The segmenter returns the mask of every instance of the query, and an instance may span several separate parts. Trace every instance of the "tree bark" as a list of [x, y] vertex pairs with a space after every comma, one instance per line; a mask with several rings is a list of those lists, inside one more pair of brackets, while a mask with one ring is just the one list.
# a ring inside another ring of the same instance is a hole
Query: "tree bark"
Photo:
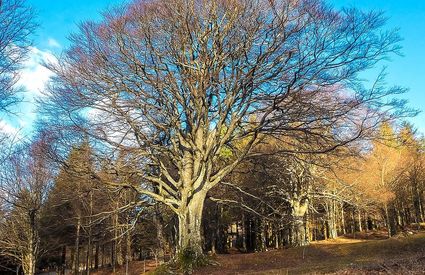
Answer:
[[74, 274], [79, 274], [79, 251], [80, 235], [81, 219], [79, 215], [77, 215], [76, 233], [75, 246], [75, 251], [74, 258], [75, 256], [74, 263]]
[[308, 241], [306, 229], [305, 217], [308, 207], [309, 200], [305, 199], [300, 201], [295, 199], [291, 204], [292, 208], [292, 220], [290, 228], [290, 242], [291, 246], [303, 246], [308, 245]]
[[182, 208], [178, 216], [179, 226], [179, 230], [178, 251], [180, 252], [189, 249], [197, 255], [201, 255], [203, 252], [201, 230], [202, 215], [206, 192], [200, 191], [195, 193], [189, 201], [186, 207]]
[[347, 234], [346, 233], [346, 225], [345, 220], [344, 205], [345, 204], [341, 203], [341, 227], [342, 231], [341, 229], [343, 235]]
[[246, 235], [246, 225], [245, 216], [243, 212], [242, 215], [242, 225], [241, 223], [242, 231], [242, 248], [243, 252], [247, 252]]
[[155, 214], [153, 218], [154, 218], [154, 223], [157, 230], [157, 238], [159, 251], [158, 252], [158, 256], [160, 263], [164, 262], [166, 250], [167, 250], [167, 242], [164, 233], [164, 228], [163, 224], [164, 222], [159, 208], [158, 205], [155, 205]]
[[332, 239], [338, 238], [337, 237], [337, 232], [336, 213], [335, 201], [333, 200], [328, 204], [327, 211], [327, 215], [328, 233], [328, 237]]
[[358, 223], [358, 228], [359, 232], [362, 232], [363, 231], [362, 224], [361, 210], [359, 208], [357, 213]]
[[34, 210], [30, 210], [28, 214], [29, 221], [28, 236], [28, 244], [26, 252], [23, 257], [22, 260], [22, 267], [25, 275], [33, 275], [35, 274], [37, 253], [39, 241], [38, 237], [38, 233], [36, 227], [36, 220], [35, 222], [36, 211]]
[[63, 245], [62, 249], [61, 262], [61, 269], [60, 274], [63, 275], [65, 274], [66, 270], [66, 253], [67, 249], [66, 245]]
[[388, 237], [390, 237], [394, 236], [397, 232], [396, 224], [394, 220], [394, 213], [393, 209], [389, 209], [390, 206], [386, 203], [384, 205], [385, 217], [387, 229], [388, 235]]
[[295, 247], [308, 245], [308, 242], [306, 234], [304, 216], [294, 216], [293, 219], [290, 232], [291, 232], [291, 245]]

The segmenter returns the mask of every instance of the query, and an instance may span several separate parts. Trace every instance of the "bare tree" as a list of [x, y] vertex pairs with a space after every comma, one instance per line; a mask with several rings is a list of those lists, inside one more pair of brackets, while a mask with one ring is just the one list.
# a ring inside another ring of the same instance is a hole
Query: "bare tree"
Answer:
[[18, 98], [15, 96], [17, 90], [15, 85], [19, 78], [19, 70], [28, 53], [31, 42], [30, 36], [35, 29], [34, 16], [34, 12], [26, 6], [24, 0], [2, 0], [0, 3], [0, 64], [0, 111], [4, 111], [13, 104], [17, 102]]
[[[374, 66], [379, 61], [399, 50], [397, 32], [383, 30], [385, 20], [381, 13], [352, 10], [335, 11], [319, 0], [308, 1], [224, 0], [205, 1], [195, 0], [136, 1], [107, 13], [101, 23], [88, 22], [81, 25], [80, 32], [72, 37], [72, 45], [58, 63], [48, 66], [57, 74], [51, 85], [49, 101], [44, 103], [44, 112], [56, 115], [53, 123], [63, 129], [63, 125], [77, 126], [96, 141], [97, 155], [110, 160], [110, 173], [126, 177], [122, 174], [137, 175], [141, 180], [137, 183], [123, 181], [106, 183], [131, 188], [142, 194], [163, 203], [175, 212], [179, 221], [179, 249], [189, 248], [202, 254], [201, 221], [204, 202], [207, 192], [222, 181], [243, 159], [256, 153], [251, 149], [266, 137], [282, 139], [286, 153], [326, 153], [364, 136], [374, 127], [380, 116], [393, 117], [395, 108], [402, 107], [402, 102], [387, 101], [385, 97], [405, 91], [397, 87], [387, 89], [380, 79], [371, 89], [366, 89], [357, 77], [359, 73]], [[217, 158], [225, 150], [231, 152], [233, 159], [224, 165], [216, 165]], [[124, 152], [131, 167], [114, 165], [118, 152]]]
[[40, 247], [39, 222], [42, 207], [46, 199], [50, 181], [51, 181], [51, 173], [46, 161], [43, 157], [43, 141], [39, 141], [27, 148], [22, 148], [8, 158], [6, 162], [2, 163], [0, 178], [0, 201], [4, 209], [5, 213], [4, 217], [0, 220], [0, 255], [8, 258], [12, 261], [21, 266], [25, 274], [35, 274], [37, 261], [41, 251]]

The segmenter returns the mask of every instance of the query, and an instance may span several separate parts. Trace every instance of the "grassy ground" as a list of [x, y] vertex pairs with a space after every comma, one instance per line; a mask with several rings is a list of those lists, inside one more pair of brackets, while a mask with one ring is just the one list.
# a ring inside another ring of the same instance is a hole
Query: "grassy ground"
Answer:
[[323, 274], [329, 273], [344, 274], [425, 274], [425, 232], [402, 235], [389, 239], [381, 239], [382, 234], [375, 233], [356, 235], [362, 239], [354, 239], [349, 236], [332, 240], [316, 242], [306, 248], [295, 248], [283, 250], [276, 250], [260, 253], [225, 255], [216, 255], [217, 266], [209, 266], [198, 270], [195, 274]]
[[[387, 239], [386, 232], [380, 232], [358, 233], [353, 236], [349, 235], [333, 240], [314, 242], [309, 247], [267, 251], [268, 252], [242, 254], [235, 251], [229, 254], [218, 255], [213, 258], [217, 265], [204, 267], [193, 272], [200, 275], [213, 274], [221, 275], [232, 274], [425, 274], [425, 231], [403, 234]], [[137, 275], [154, 270], [157, 264], [154, 260], [142, 262], [131, 262], [128, 274]], [[113, 274], [110, 270], [104, 269], [91, 274], [100, 275]], [[120, 267], [115, 274], [125, 274], [125, 269]]]
[[[158, 265], [158, 263], [153, 260], [147, 260], [145, 261], [134, 261], [130, 263], [128, 271], [128, 274], [132, 275], [136, 275], [145, 274], [151, 271], [155, 270]], [[94, 275], [108, 275], [112, 274], [117, 275], [125, 275], [126, 271], [125, 266], [124, 266], [117, 268], [117, 269], [115, 273], [112, 272], [111, 268], [102, 268], [98, 270], [93, 272], [92, 270], [91, 274]]]

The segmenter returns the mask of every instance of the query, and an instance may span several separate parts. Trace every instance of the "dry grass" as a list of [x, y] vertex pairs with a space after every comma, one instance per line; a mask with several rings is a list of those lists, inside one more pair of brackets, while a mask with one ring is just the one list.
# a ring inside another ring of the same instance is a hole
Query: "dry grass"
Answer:
[[[304, 248], [294, 248], [283, 250], [275, 250], [258, 253], [216, 255], [215, 260], [220, 264], [216, 266], [210, 266], [199, 269], [194, 273], [202, 275], [211, 274], [225, 275], [230, 274], [313, 274], [425, 274], [425, 231], [413, 234], [402, 234], [390, 239], [385, 239], [385, 232], [370, 232], [361, 234], [349, 235], [333, 240], [314, 242], [309, 246]], [[156, 265], [154, 261], [131, 263], [129, 274], [134, 275], [143, 274], [143, 270], [148, 271], [153, 271]], [[112, 274], [110, 270], [104, 270], [91, 274], [100, 275]], [[121, 267], [116, 274], [125, 274], [125, 270]]]
[[[147, 272], [153, 271], [157, 266], [157, 263], [153, 260], [147, 260], [145, 261], [134, 261], [130, 263], [128, 273], [132, 275], [137, 275], [144, 274], [144, 271]], [[111, 268], [102, 268], [96, 271], [92, 271], [91, 274], [94, 275], [107, 275], [111, 274], [120, 275], [125, 275], [126, 273], [125, 266], [120, 266], [122, 267], [117, 268], [116, 272], [114, 273], [113, 274]]]
[[417, 233], [417, 234], [383, 240], [377, 239], [372, 240], [365, 238], [361, 239], [343, 238], [332, 240], [317, 242], [308, 247], [249, 254], [229, 255], [218, 255], [217, 260], [221, 265], [217, 267], [207, 267], [199, 270], [196, 274], [321, 274], [331, 273], [338, 274], [381, 274], [385, 273], [396, 274], [424, 274], [425, 258], [425, 233]]

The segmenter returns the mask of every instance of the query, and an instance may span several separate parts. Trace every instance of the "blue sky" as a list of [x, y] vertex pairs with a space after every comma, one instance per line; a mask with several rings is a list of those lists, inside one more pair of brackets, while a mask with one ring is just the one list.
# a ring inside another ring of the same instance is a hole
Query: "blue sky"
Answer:
[[60, 46], [67, 46], [68, 42], [67, 37], [73, 32], [77, 31], [77, 24], [87, 20], [96, 20], [100, 18], [101, 11], [127, 1], [111, 0], [60, 0], [56, 1], [48, 0], [27, 0], [28, 4], [32, 6], [36, 10], [40, 27], [36, 35], [36, 45], [41, 48], [48, 48], [52, 46], [49, 40], [53, 39], [58, 42]]
[[[413, 122], [420, 132], [425, 133], [425, 85], [421, 82], [425, 80], [425, 0], [332, 0], [330, 1], [336, 8], [347, 7], [356, 7], [365, 10], [382, 10], [388, 18], [388, 22], [387, 26], [390, 28], [399, 28], [399, 32], [403, 40], [401, 44], [403, 48], [403, 57], [394, 57], [391, 61], [381, 65], [387, 66], [387, 82], [391, 85], [398, 85], [409, 88], [409, 92], [402, 97], [409, 100], [409, 106], [423, 111], [416, 117], [409, 120]], [[370, 73], [370, 78], [376, 74]]]
[[68, 36], [78, 30], [77, 25], [82, 22], [88, 20], [97, 20], [101, 18], [101, 12], [108, 8], [124, 2], [116, 0], [60, 0], [56, 1], [48, 0], [27, 0], [28, 5], [32, 7], [36, 15], [36, 20], [39, 26], [33, 36], [34, 44], [31, 50], [29, 59], [24, 65], [19, 84], [24, 87], [27, 92], [23, 93], [24, 101], [14, 111], [16, 115], [6, 116], [0, 116], [0, 130], [4, 131], [10, 134], [29, 137], [33, 129], [32, 125], [36, 118], [36, 113], [34, 101], [37, 97], [41, 96], [46, 83], [52, 74], [40, 64], [46, 61], [54, 61], [56, 55], [69, 45]]
[[[27, 0], [36, 12], [40, 27], [34, 35], [34, 46], [31, 56], [23, 70], [21, 83], [28, 91], [25, 96], [26, 102], [18, 106], [18, 116], [0, 118], [0, 126], [6, 127], [11, 132], [20, 128], [22, 133], [26, 134], [30, 133], [32, 123], [36, 116], [35, 110], [32, 103], [42, 90], [51, 73], [39, 64], [44, 60], [55, 60], [54, 54], [58, 54], [69, 45], [68, 38], [71, 33], [77, 31], [77, 24], [86, 20], [99, 20], [100, 12], [117, 4], [123, 3], [123, 1], [113, 0], [62, 0], [58, 1], [44, 0]], [[404, 57], [394, 57], [392, 61], [381, 65], [386, 65], [388, 74], [387, 81], [389, 85], [399, 85], [411, 89], [404, 97], [409, 100], [410, 106], [420, 110], [425, 109], [425, 92], [421, 83], [425, 76], [425, 15], [425, 0], [329, 0], [336, 8], [347, 7], [356, 7], [367, 10], [383, 10], [389, 19], [387, 26], [391, 28], [400, 28], [400, 34], [405, 39], [402, 43]], [[425, 134], [425, 113], [421, 114], [411, 120], [421, 132]], [[368, 78], [376, 78], [376, 70], [366, 74]]]

